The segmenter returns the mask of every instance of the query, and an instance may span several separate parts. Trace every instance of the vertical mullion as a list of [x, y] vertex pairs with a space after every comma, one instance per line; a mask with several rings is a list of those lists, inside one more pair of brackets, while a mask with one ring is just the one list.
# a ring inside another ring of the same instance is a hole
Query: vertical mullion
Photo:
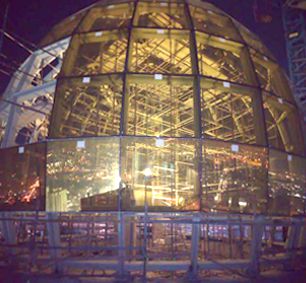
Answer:
[[[138, 0], [133, 3], [134, 4], [133, 8], [134, 8], [132, 16], [128, 28], [128, 38], [126, 54], [124, 70], [123, 79], [122, 98], [121, 102], [120, 125], [119, 150], [119, 154], [118, 158], [119, 166], [118, 172], [120, 177], [123, 177], [122, 170], [122, 164], [123, 158], [126, 154], [125, 150], [122, 143], [122, 136], [126, 135], [127, 129], [128, 108], [129, 98], [127, 91], [127, 77], [128, 69], [130, 61], [131, 45], [131, 39], [133, 27], [134, 20], [136, 13], [137, 8]], [[122, 184], [121, 181], [119, 185], [118, 202], [118, 211], [120, 212], [125, 209], [122, 199], [122, 192], [121, 188]]]
[[194, 100], [193, 98], [194, 124], [194, 133], [196, 138], [199, 139], [196, 143], [195, 160], [195, 166], [198, 173], [195, 186], [199, 201], [199, 209], [202, 210], [202, 196], [203, 190], [202, 181], [203, 183], [202, 174], [203, 157], [202, 150], [202, 141], [201, 139], [203, 135], [201, 119], [202, 115], [201, 114], [201, 81], [200, 83], [201, 78], [199, 74], [198, 54], [197, 50], [196, 35], [191, 14], [188, 3], [186, 1], [185, 6], [185, 10], [189, 24], [190, 28], [190, 48], [191, 56], [192, 72], [194, 76], [193, 92]]
[[128, 38], [126, 55], [125, 62], [123, 80], [122, 102], [121, 116], [120, 119], [120, 136], [125, 135], [126, 135], [127, 131], [128, 116], [128, 108], [129, 96], [127, 90], [127, 75], [128, 73], [131, 60], [132, 45], [131, 41], [132, 37], [132, 32], [134, 24], [134, 20], [136, 13], [138, 4], [138, 0], [134, 1], [134, 9], [133, 13], [128, 29]]
[[[250, 54], [249, 47], [247, 43], [244, 39], [239, 29], [232, 19], [231, 20], [233, 25], [236, 29], [242, 40], [244, 44], [245, 48], [246, 55], [250, 64], [249, 66], [251, 70], [252, 75], [256, 81], [256, 85], [257, 91], [252, 96], [252, 102], [254, 114], [254, 126], [256, 138], [256, 143], [267, 147], [267, 151], [266, 156], [267, 167], [265, 177], [266, 181], [264, 191], [265, 189], [266, 200], [266, 204], [265, 213], [267, 213], [269, 209], [270, 200], [269, 193], [269, 180], [270, 158], [270, 150], [268, 144], [267, 132], [266, 117], [264, 110], [263, 101], [263, 92], [260, 86], [260, 81], [256, 72], [253, 60]], [[260, 117], [255, 117], [257, 113]], [[255, 112], [256, 109], [259, 109], [259, 111]]]

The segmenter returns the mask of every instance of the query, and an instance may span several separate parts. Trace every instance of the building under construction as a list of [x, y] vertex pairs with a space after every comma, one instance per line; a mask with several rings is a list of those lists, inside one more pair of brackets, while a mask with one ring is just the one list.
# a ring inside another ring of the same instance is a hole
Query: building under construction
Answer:
[[287, 77], [271, 53], [255, 35], [234, 19], [211, 4], [195, 0], [155, 1], [100, 1], [62, 21], [47, 34], [36, 51], [29, 56], [12, 78], [0, 102], [0, 211], [0, 220], [2, 265], [15, 267], [16, 272], [36, 274], [56, 274], [80, 278], [97, 277], [153, 280], [157, 278], [203, 278], [212, 270], [231, 270], [252, 278], [265, 268], [275, 266], [297, 266], [306, 253], [306, 156], [299, 114]]

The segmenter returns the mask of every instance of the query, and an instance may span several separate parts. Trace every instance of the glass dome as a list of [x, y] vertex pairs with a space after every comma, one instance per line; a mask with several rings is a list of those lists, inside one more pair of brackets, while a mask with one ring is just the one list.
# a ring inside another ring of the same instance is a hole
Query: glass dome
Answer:
[[[1, 162], [0, 173], [3, 209], [36, 209], [52, 211], [107, 210], [143, 210], [146, 203], [151, 211], [224, 211], [245, 213], [292, 214], [304, 214], [306, 176], [305, 149], [296, 105], [285, 74], [271, 53], [261, 42], [258, 37], [228, 15], [211, 4], [199, 1], [102, 1], [66, 19], [54, 27], [42, 41], [40, 52], [46, 56], [40, 61], [41, 67], [33, 71], [34, 59], [29, 58], [26, 65], [34, 78], [21, 86], [12, 80], [1, 103], [2, 143], [2, 155], [7, 162]], [[13, 182], [7, 175], [15, 176]]]

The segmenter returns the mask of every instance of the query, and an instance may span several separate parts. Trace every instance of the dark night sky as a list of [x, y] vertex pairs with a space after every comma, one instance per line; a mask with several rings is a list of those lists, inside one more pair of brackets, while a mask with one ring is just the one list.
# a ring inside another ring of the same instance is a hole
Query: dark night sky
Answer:
[[[48, 32], [52, 26], [64, 18], [97, 1], [98, 0], [10, 0], [10, 6], [7, 30], [18, 35], [27, 40], [36, 43]], [[258, 35], [273, 53], [279, 61], [285, 68], [287, 67], [285, 45], [280, 10], [275, 8], [273, 11], [273, 20], [271, 24], [260, 24], [255, 22], [252, 8], [254, 0], [209, 0], [214, 4], [225, 11]], [[4, 44], [2, 52], [11, 59], [21, 63], [28, 54], [5, 38]], [[8, 77], [0, 74], [0, 93], [2, 93], [8, 81]], [[4, 0], [0, 0], [0, 22], [2, 27], [4, 11]]]

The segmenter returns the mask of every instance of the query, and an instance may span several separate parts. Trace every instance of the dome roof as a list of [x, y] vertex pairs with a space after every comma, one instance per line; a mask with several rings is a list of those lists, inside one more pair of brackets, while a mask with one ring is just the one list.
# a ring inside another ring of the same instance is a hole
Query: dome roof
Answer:
[[65, 55], [63, 65], [58, 83], [50, 136], [54, 138], [65, 137], [116, 135], [122, 134], [133, 135], [178, 137], [204, 137], [251, 144], [268, 145], [299, 154], [304, 153], [301, 130], [299, 126], [296, 106], [286, 76], [269, 51], [255, 35], [229, 16], [211, 4], [199, 1], [101, 1], [65, 20], [55, 27], [41, 43], [45, 45], [66, 36], [72, 35], [71, 43]]

